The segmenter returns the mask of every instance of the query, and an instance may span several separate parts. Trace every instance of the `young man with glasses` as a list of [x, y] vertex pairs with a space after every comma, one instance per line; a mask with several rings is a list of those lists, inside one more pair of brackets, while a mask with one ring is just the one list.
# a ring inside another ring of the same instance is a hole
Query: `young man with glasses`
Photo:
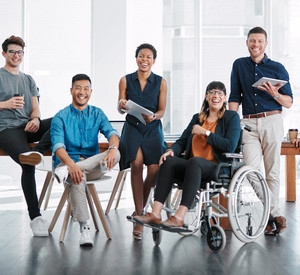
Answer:
[[[229, 99], [229, 109], [238, 111], [239, 105], [242, 104], [243, 112], [243, 123], [251, 127], [251, 132], [244, 131], [243, 142], [244, 140], [244, 159], [246, 164], [261, 169], [261, 163], [263, 158], [266, 177], [267, 182], [271, 192], [271, 205], [269, 222], [265, 230], [265, 234], [270, 235], [275, 235], [284, 231], [287, 227], [287, 222], [285, 218], [280, 216], [279, 209], [280, 163], [280, 153], [283, 134], [282, 107], [291, 108], [293, 101], [293, 96], [289, 81], [289, 75], [283, 65], [268, 58], [265, 52], [268, 43], [267, 38], [267, 33], [260, 27], [255, 27], [249, 31], [246, 43], [250, 56], [237, 59], [234, 63], [231, 74], [231, 93]], [[268, 77], [287, 81], [286, 85], [279, 84], [274, 86], [269, 81], [264, 83], [256, 88], [251, 86], [262, 77]]]
[[[12, 36], [3, 42], [2, 47], [2, 54], [6, 62], [4, 67], [0, 68], [0, 148], [4, 150], [11, 158], [21, 166], [22, 170], [21, 182], [31, 221], [30, 225], [34, 235], [42, 237], [48, 235], [48, 229], [46, 225], [46, 221], [41, 217], [36, 190], [35, 173], [35, 165], [41, 161], [43, 153], [50, 149], [51, 144], [50, 139], [50, 133], [51, 119], [40, 120], [40, 114], [38, 102], [38, 90], [32, 77], [21, 72], [19, 68], [24, 56], [24, 48], [25, 44], [21, 37]], [[40, 141], [32, 152], [27, 143]]]

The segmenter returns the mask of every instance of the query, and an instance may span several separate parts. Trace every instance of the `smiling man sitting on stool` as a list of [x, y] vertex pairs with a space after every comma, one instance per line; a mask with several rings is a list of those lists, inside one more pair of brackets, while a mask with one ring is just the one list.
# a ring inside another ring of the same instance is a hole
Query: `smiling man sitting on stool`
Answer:
[[[113, 129], [109, 121], [103, 111], [99, 108], [88, 104], [92, 91], [90, 78], [84, 74], [78, 74], [73, 77], [71, 90], [72, 100], [72, 104], [57, 113], [54, 117], [51, 126], [51, 133], [52, 151], [54, 154], [54, 174], [59, 182], [69, 185], [70, 191], [70, 200], [73, 213], [73, 220], [79, 222], [81, 234], [80, 245], [87, 246], [92, 246], [93, 242], [90, 235], [90, 227], [88, 223], [89, 216], [88, 211], [85, 190], [86, 181], [100, 179], [103, 175], [101, 167], [107, 166], [107, 169], [111, 169], [119, 162], [120, 154], [118, 150], [119, 144], [119, 136], [117, 131]], [[99, 154], [98, 135], [99, 131], [106, 137], [109, 142], [109, 149], [103, 153]]]

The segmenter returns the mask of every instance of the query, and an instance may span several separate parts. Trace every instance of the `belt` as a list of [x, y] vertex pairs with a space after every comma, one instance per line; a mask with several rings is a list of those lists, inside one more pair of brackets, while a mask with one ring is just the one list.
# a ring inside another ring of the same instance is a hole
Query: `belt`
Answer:
[[270, 111], [257, 114], [245, 115], [243, 117], [244, 119], [251, 118], [260, 118], [265, 117], [276, 114], [279, 114], [283, 111], [277, 110], [272, 110], [274, 111]]

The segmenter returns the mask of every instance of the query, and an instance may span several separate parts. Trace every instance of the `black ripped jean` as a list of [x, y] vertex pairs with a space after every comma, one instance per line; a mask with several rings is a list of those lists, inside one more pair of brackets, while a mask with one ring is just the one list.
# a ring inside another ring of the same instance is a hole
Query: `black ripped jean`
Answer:
[[37, 151], [43, 154], [50, 149], [51, 145], [50, 134], [50, 129], [52, 117], [41, 121], [39, 130], [35, 133], [24, 132], [25, 125], [21, 127], [15, 128], [10, 129], [10, 128], [4, 130], [0, 132], [0, 148], [4, 150], [13, 160], [21, 166], [22, 170], [21, 183], [26, 202], [28, 207], [29, 215], [31, 220], [40, 215], [40, 210], [38, 206], [38, 200], [36, 191], [35, 172], [35, 167], [28, 165], [24, 165], [19, 162], [19, 154], [26, 152], [31, 150], [27, 143], [40, 141], [33, 150]]
[[192, 204], [197, 191], [200, 187], [201, 181], [205, 181], [209, 180], [213, 178], [212, 174], [218, 165], [219, 164], [199, 157], [194, 157], [190, 159], [186, 159], [175, 157], [168, 156], [166, 160], [161, 166], [158, 173], [157, 180], [156, 188], [155, 189], [154, 200], [162, 203], [163, 204], [171, 190], [175, 180], [179, 180], [182, 184], [183, 193], [182, 194], [182, 199], [180, 205], [190, 208]]

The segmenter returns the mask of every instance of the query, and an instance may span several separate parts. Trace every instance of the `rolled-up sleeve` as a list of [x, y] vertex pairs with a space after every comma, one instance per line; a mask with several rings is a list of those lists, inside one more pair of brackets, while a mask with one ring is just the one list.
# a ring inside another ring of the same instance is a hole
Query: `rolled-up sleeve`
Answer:
[[109, 140], [112, 135], [115, 135], [119, 137], [120, 138], [119, 134], [118, 134], [117, 130], [114, 129], [108, 119], [106, 115], [102, 111], [100, 121], [101, 121], [99, 129], [102, 134]]
[[54, 116], [52, 120], [50, 133], [51, 135], [51, 148], [53, 153], [55, 154], [56, 150], [60, 148], [62, 148], [66, 149], [65, 142], [65, 137], [64, 124], [62, 119], [58, 114]]
[[228, 102], [234, 102], [241, 103], [242, 99], [241, 93], [242, 89], [238, 75], [238, 70], [237, 66], [238, 66], [236, 61], [235, 61], [232, 68], [231, 75], [231, 89], [229, 98]]

